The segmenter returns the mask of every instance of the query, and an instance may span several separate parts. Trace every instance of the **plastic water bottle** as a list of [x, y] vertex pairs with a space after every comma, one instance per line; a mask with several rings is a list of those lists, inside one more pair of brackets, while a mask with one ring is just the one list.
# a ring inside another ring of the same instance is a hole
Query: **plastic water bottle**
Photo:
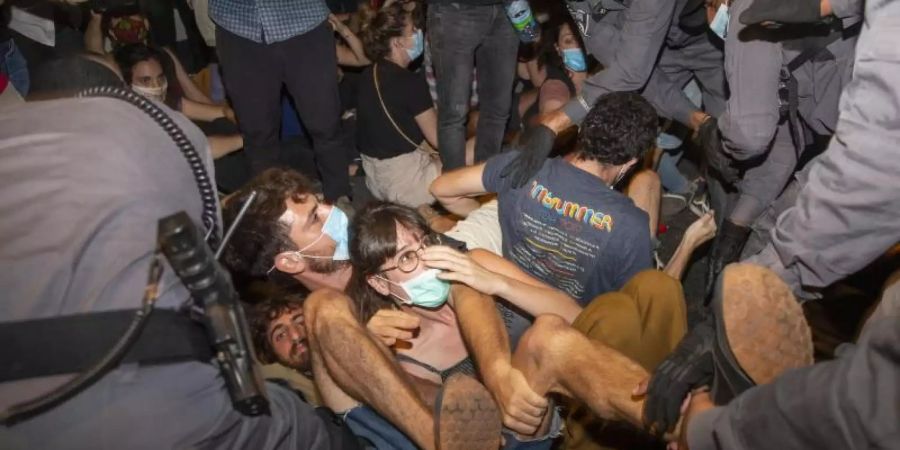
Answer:
[[532, 13], [528, 0], [512, 0], [505, 3], [505, 7], [507, 15], [513, 26], [516, 30], [521, 41], [527, 43], [533, 42], [537, 40], [539, 36], [539, 26]]

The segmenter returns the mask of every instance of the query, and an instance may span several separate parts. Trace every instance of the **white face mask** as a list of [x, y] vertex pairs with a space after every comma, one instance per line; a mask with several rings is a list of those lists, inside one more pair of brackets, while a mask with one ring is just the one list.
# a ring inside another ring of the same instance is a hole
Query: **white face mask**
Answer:
[[150, 99], [159, 102], [164, 102], [165, 100], [168, 84], [167, 86], [167, 82], [163, 82], [160, 86], [156, 87], [149, 87], [136, 85], [132, 84], [131, 88], [137, 93]]

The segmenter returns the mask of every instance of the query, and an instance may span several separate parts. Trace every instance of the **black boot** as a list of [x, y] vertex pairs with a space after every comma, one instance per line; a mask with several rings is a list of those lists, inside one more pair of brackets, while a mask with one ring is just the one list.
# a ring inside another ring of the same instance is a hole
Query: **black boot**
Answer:
[[715, 238], [712, 245], [708, 259], [708, 270], [706, 284], [706, 304], [708, 304], [712, 294], [715, 281], [726, 265], [738, 260], [742, 249], [748, 237], [751, 230], [749, 227], [737, 225], [727, 219], [723, 221], [721, 229]]

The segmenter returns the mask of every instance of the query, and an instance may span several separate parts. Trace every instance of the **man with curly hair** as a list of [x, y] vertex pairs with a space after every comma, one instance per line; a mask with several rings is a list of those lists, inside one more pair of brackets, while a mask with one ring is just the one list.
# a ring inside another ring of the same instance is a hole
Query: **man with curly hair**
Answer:
[[248, 308], [247, 316], [251, 331], [251, 335], [258, 359], [265, 364], [278, 363], [311, 377], [311, 361], [309, 353], [309, 347], [304, 320], [303, 302], [306, 296], [302, 294], [286, 294], [281, 297], [271, 297], [254, 304]]
[[[638, 208], [627, 196], [613, 189], [639, 161], [644, 153], [652, 147], [656, 134], [657, 116], [652, 106], [638, 94], [621, 92], [604, 95], [583, 122], [575, 151], [561, 157], [547, 159], [537, 173], [521, 187], [516, 187], [501, 174], [520, 152], [512, 151], [497, 156], [482, 164], [455, 171], [439, 177], [432, 185], [431, 191], [447, 209], [463, 216], [479, 205], [474, 198], [491, 192], [497, 193], [503, 241], [503, 255], [533, 276], [567, 293], [584, 306], [600, 294], [618, 290], [638, 272], [651, 267], [652, 252], [647, 213]], [[510, 334], [514, 341], [528, 323], [523, 322]]]

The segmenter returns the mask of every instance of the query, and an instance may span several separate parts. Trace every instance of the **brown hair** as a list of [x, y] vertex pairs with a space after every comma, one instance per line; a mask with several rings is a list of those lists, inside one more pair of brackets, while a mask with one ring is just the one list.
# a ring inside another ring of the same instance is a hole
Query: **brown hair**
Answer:
[[361, 37], [366, 55], [371, 61], [376, 61], [386, 58], [390, 53], [390, 41], [394, 38], [402, 37], [408, 21], [412, 20], [410, 14], [403, 9], [402, 5], [397, 2], [379, 10], [363, 28]]
[[231, 270], [243, 276], [254, 277], [263, 277], [272, 265], [275, 257], [279, 253], [299, 249], [290, 237], [290, 227], [279, 220], [286, 210], [286, 200], [290, 199], [299, 202], [309, 195], [313, 195], [312, 184], [306, 177], [295, 171], [277, 168], [272, 168], [258, 175], [244, 186], [227, 198], [222, 207], [222, 214], [225, 227], [230, 227], [246, 200], [253, 191], [257, 192], [256, 200], [250, 207], [223, 252], [222, 262]]
[[351, 227], [350, 253], [353, 264], [353, 274], [348, 287], [348, 293], [355, 305], [357, 317], [364, 324], [379, 310], [393, 308], [393, 302], [373, 289], [367, 282], [368, 277], [379, 272], [381, 265], [397, 253], [397, 223], [415, 233], [428, 237], [432, 234], [427, 224], [418, 212], [405, 206], [384, 202], [375, 202], [358, 212]]
[[303, 303], [307, 297], [304, 293], [282, 294], [264, 299], [254, 304], [245, 304], [246, 314], [254, 347], [259, 361], [264, 364], [270, 364], [276, 362], [277, 358], [269, 340], [268, 329], [271, 322], [284, 314], [293, 312], [303, 308]]

